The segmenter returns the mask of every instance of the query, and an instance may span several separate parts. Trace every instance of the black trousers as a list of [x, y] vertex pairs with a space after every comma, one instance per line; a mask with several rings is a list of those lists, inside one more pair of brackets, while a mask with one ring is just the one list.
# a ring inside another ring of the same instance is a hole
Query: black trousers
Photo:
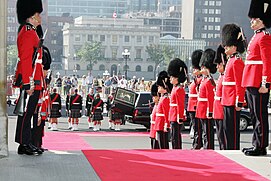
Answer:
[[171, 125], [171, 137], [172, 149], [182, 149], [182, 143], [181, 128], [182, 125], [177, 122], [172, 122], [170, 123]]
[[252, 118], [253, 130], [252, 145], [257, 148], [265, 148], [268, 146], [269, 142], [269, 132], [268, 113], [268, 109], [267, 105], [269, 101], [269, 94], [270, 92], [263, 94], [258, 93], [258, 88], [250, 88], [252, 87], [248, 88], [246, 92], [248, 105], [250, 109], [251, 117]]
[[157, 131], [156, 134], [157, 134], [156, 138], [157, 136], [158, 146], [159, 144], [159, 149], [169, 149], [169, 145], [168, 132], [161, 131]]
[[214, 127], [213, 119], [201, 119], [202, 128], [203, 132], [202, 131], [203, 141], [203, 148], [206, 149], [214, 149], [214, 129], [213, 125]]
[[[31, 140], [33, 145], [37, 147], [41, 147], [42, 145], [42, 138], [44, 130], [45, 122], [46, 121], [42, 120], [40, 125], [38, 125], [38, 113], [35, 113], [33, 116], [33, 128], [31, 130], [31, 134], [32, 138]], [[39, 107], [36, 109], [39, 110]]]
[[154, 138], [150, 138], [151, 140], [151, 148], [154, 149], [159, 149], [159, 145], [158, 141]]
[[216, 129], [216, 133], [219, 144], [220, 150], [225, 150], [225, 139], [223, 127], [223, 120], [219, 120], [218, 119], [214, 120], [215, 122]]
[[23, 115], [24, 116], [18, 116], [17, 120], [17, 124], [15, 138], [15, 142], [19, 143], [20, 144], [27, 144], [27, 145], [31, 143], [31, 119], [34, 113], [37, 106], [40, 94], [40, 92], [39, 90], [35, 90], [34, 92], [29, 98], [28, 102], [26, 106], [26, 110]]
[[235, 106], [224, 106], [224, 114], [223, 127], [225, 138], [225, 149], [228, 150], [239, 150], [240, 148], [240, 111], [236, 111]]
[[192, 149], [198, 149], [202, 148], [203, 144], [202, 139], [202, 128], [201, 121], [197, 118], [195, 117], [195, 113], [197, 112], [189, 112], [189, 114], [191, 121], [192, 126], [194, 130], [194, 135], [192, 145]]

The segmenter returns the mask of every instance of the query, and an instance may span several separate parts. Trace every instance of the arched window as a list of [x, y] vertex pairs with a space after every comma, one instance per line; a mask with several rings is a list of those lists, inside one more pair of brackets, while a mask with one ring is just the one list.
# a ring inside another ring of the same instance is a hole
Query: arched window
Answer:
[[137, 65], [135, 69], [136, 72], [141, 72], [141, 66], [139, 65]]
[[76, 70], [80, 70], [81, 69], [79, 64], [76, 64]]
[[153, 72], [153, 66], [151, 65], [149, 66], [148, 67], [148, 72]]
[[92, 66], [93, 65], [89, 64], [88, 63], [87, 70], [92, 70]]
[[101, 71], [105, 71], [105, 65], [101, 64], [99, 67], [100, 72]]

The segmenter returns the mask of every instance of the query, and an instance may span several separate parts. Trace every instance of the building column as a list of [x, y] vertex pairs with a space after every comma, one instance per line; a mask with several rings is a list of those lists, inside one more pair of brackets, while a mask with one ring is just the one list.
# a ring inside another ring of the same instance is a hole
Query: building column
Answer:
[[0, 3], [0, 54], [0, 158], [2, 158], [8, 156], [8, 119], [7, 114], [6, 93], [6, 68], [7, 52], [6, 54], [7, 48], [6, 49], [7, 43], [7, 38], [6, 34], [7, 26], [7, 0], [1, 0]]

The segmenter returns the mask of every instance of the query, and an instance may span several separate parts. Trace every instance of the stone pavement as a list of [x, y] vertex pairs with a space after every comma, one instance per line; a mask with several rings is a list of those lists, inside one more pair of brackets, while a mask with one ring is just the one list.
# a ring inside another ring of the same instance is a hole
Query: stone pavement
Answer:
[[[34, 181], [38, 180], [45, 181], [57, 180], [58, 181], [82, 181], [88, 180], [93, 181], [100, 180], [100, 179], [86, 159], [81, 151], [56, 151], [50, 150], [39, 156], [16, 155], [17, 145], [14, 141], [14, 132], [16, 124], [16, 117], [10, 115], [9, 120], [9, 157], [0, 159], [0, 180], [7, 181], [16, 181], [21, 180]], [[258, 157], [247, 157], [242, 154], [241, 151], [223, 151], [217, 150], [217, 152], [247, 168], [250, 169], [266, 178], [271, 180], [271, 151], [268, 150], [268, 156]], [[113, 141], [115, 142], [113, 146], [108, 143], [102, 145], [98, 145], [102, 143], [93, 143], [94, 140], [98, 140], [92, 138], [91, 142], [94, 149], [123, 149], [127, 148], [132, 149], [143, 149], [141, 148], [149, 149], [149, 143], [135, 143], [137, 138], [144, 142], [148, 142], [149, 138], [145, 137], [135, 138], [131, 141], [126, 140], [126, 142], [118, 144], [118, 140], [120, 143], [125, 138], [119, 139], [115, 138]], [[66, 131], [66, 118], [61, 118], [59, 122], [60, 122], [61, 131]], [[188, 137], [188, 132], [186, 132], [184, 143], [186, 145], [191, 142]], [[84, 119], [81, 126], [87, 126], [86, 118], [81, 118]], [[107, 129], [107, 124], [103, 124], [103, 129]], [[129, 124], [125, 127], [132, 127], [134, 126]], [[185, 149], [189, 149], [185, 145]], [[127, 147], [124, 147], [126, 143]], [[133, 147], [130, 145], [136, 145]]]

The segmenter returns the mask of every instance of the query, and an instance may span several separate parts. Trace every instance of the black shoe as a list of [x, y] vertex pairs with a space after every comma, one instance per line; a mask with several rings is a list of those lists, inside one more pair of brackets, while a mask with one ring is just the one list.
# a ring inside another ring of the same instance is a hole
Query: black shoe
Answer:
[[39, 155], [43, 153], [44, 152], [32, 144], [29, 144], [29, 147], [34, 151], [32, 152], [36, 155]]
[[48, 149], [40, 147], [39, 149], [43, 152], [46, 151], [48, 151]]
[[255, 149], [248, 150], [244, 152], [246, 156], [262, 156], [267, 155], [267, 153], [266, 148], [253, 148]]
[[244, 153], [246, 151], [255, 149], [255, 147], [248, 147], [250, 148], [246, 147], [248, 148], [243, 148], [242, 151]]
[[21, 155], [22, 154], [30, 155], [34, 155], [34, 153], [32, 149], [27, 145], [21, 145], [23, 144], [19, 145], [17, 152], [17, 153]]

